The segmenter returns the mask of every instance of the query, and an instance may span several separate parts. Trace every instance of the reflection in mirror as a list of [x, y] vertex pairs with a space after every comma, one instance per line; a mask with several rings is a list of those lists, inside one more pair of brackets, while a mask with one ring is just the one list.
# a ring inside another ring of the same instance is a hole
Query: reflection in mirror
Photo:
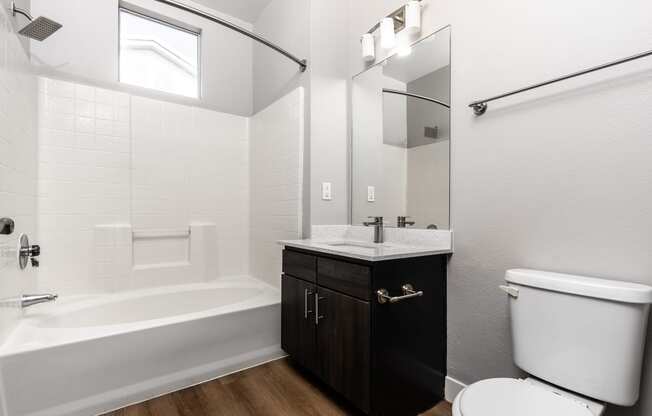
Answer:
[[[352, 144], [352, 180], [351, 217], [353, 225], [360, 225], [370, 216], [383, 216], [388, 226], [406, 226], [412, 228], [450, 229], [450, 28], [445, 28], [413, 45], [408, 56], [395, 55], [354, 77], [352, 97], [353, 119]], [[399, 221], [398, 217], [408, 217], [406, 222]]]

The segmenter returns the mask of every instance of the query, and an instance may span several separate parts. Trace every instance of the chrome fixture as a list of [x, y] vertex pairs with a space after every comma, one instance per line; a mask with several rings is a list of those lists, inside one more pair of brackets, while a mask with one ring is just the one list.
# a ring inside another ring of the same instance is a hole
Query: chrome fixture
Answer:
[[407, 218], [412, 218], [408, 216], [398, 216], [397, 219], [397, 227], [400, 228], [406, 228], [406, 226], [411, 226], [415, 225], [415, 222], [413, 221], [407, 221]]
[[308, 319], [308, 315], [313, 312], [308, 307], [308, 297], [313, 294], [311, 290], [307, 289], [304, 289], [304, 319]]
[[226, 27], [252, 39], [272, 49], [298, 64], [300, 68], [300, 72], [305, 72], [307, 68], [307, 60], [299, 58], [282, 48], [262, 37], [248, 30], [221, 18], [198, 9], [184, 4], [175, 0], [154, 0], [160, 3], [176, 8], [195, 15], [206, 19]]
[[55, 294], [41, 294], [39, 295], [22, 295], [20, 302], [22, 308], [26, 308], [34, 305], [42, 303], [55, 301], [59, 296]]
[[388, 50], [393, 49], [396, 45], [396, 34], [404, 30], [408, 35], [413, 36], [421, 32], [421, 6], [422, 0], [411, 0], [401, 7], [384, 17], [367, 31], [361, 38], [363, 59], [367, 62], [372, 62], [375, 58], [375, 51], [373, 51], [375, 43], [373, 36], [374, 32], [380, 29], [380, 40], [382, 48]]
[[319, 308], [319, 301], [326, 299], [324, 297], [320, 297], [318, 293], [316, 291], [315, 296], [315, 325], [319, 325], [319, 320], [324, 318], [324, 315], [320, 315]]
[[478, 116], [482, 115], [486, 112], [489, 102], [524, 92], [576, 77], [614, 66], [652, 55], [652, 50], [645, 52], [601, 65], [580, 71], [533, 85], [489, 98], [472, 102], [469, 107], [473, 109], [475, 115]]
[[385, 93], [401, 95], [414, 98], [431, 102], [435, 103], [450, 109], [450, 105], [441, 101], [425, 96], [411, 93], [404, 91], [397, 90], [393, 89], [383, 88], [382, 92]]
[[374, 243], [384, 243], [384, 225], [382, 216], [376, 217], [370, 216], [367, 218], [372, 218], [375, 220], [372, 222], [363, 222], [363, 226], [374, 226]]
[[19, 238], [18, 249], [17, 251], [18, 255], [18, 263], [21, 270], [24, 270], [27, 266], [28, 259], [30, 260], [32, 267], [39, 267], [39, 261], [37, 258], [40, 254], [40, 245], [30, 245], [28, 236], [22, 233]]
[[61, 24], [48, 18], [41, 16], [35, 19], [31, 15], [29, 12], [16, 6], [15, 2], [12, 2], [12, 15], [20, 14], [27, 18], [30, 22], [24, 27], [18, 31], [18, 33], [29, 38], [34, 39], [39, 41], [43, 41], [61, 28], [63, 28]]
[[386, 289], [380, 289], [376, 292], [378, 303], [382, 304], [389, 303], [396, 303], [405, 300], [417, 297], [423, 296], [423, 291], [415, 291], [413, 286], [409, 283], [403, 285], [402, 288], [403, 296], [398, 296], [392, 297]]
[[0, 218], [0, 235], [11, 235], [14, 231], [15, 227], [15, 223], [13, 219], [9, 218]]

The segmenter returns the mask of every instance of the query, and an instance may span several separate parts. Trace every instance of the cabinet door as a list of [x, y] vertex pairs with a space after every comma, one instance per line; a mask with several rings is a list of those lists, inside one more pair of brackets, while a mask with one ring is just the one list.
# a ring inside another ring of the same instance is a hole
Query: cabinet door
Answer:
[[369, 412], [370, 382], [370, 308], [369, 302], [363, 301], [319, 286], [318, 291], [318, 306], [317, 345], [321, 379], [365, 412]]
[[315, 296], [315, 285], [283, 274], [282, 279], [282, 348], [297, 362], [315, 373], [319, 370], [316, 363], [316, 328], [314, 312]]

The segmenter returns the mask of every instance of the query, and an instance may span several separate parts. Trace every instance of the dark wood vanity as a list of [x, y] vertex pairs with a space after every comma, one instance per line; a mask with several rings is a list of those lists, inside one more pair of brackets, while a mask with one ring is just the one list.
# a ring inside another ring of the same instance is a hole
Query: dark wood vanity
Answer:
[[[377, 261], [368, 261], [286, 246], [283, 255], [282, 295], [282, 347], [296, 363], [307, 369], [362, 411], [374, 415], [415, 415], [432, 407], [443, 398], [446, 367], [446, 254]], [[406, 296], [401, 300], [379, 297], [377, 291], [386, 289], [389, 297]], [[413, 287], [404, 288], [405, 283]]]

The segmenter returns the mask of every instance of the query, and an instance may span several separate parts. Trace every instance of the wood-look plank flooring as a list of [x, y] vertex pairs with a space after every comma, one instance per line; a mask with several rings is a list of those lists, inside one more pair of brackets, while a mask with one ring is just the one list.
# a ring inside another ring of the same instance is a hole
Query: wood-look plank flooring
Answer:
[[[294, 366], [287, 359], [275, 361], [169, 394], [106, 414], [105, 416], [273, 416], [277, 415], [290, 416], [344, 416], [361, 414], [326, 388], [315, 378]], [[450, 404], [443, 402], [421, 416], [452, 416]]]

